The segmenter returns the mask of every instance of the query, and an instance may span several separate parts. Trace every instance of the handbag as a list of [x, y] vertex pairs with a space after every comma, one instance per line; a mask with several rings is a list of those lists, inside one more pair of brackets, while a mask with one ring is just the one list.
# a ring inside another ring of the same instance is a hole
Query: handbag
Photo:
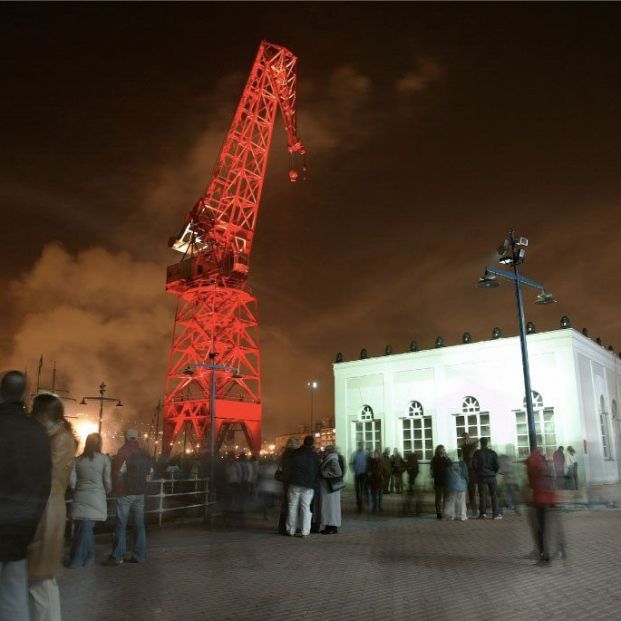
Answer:
[[330, 478], [326, 479], [327, 481], [330, 493], [333, 493], [344, 489], [346, 485], [342, 477], [338, 477], [336, 478]]

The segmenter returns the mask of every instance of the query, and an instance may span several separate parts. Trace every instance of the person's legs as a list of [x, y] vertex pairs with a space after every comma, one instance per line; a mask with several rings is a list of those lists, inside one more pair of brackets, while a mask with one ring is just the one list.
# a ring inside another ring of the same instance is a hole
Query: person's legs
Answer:
[[26, 558], [21, 560], [9, 562], [0, 562], [0, 621], [29, 621], [28, 592], [27, 574], [28, 574]]
[[76, 568], [84, 566], [85, 563], [88, 556], [88, 547], [89, 543], [87, 533], [87, 520], [78, 520], [75, 532], [71, 555], [70, 568]]
[[288, 513], [286, 523], [286, 529], [288, 534], [292, 536], [294, 535], [296, 530], [300, 498], [301, 488], [297, 486], [291, 485], [288, 488]]
[[449, 491], [446, 502], [445, 511], [445, 516], [447, 519], [452, 520], [455, 518], [455, 509], [456, 493], [453, 491]]
[[477, 508], [476, 501], [476, 485], [477, 487], [474, 471], [469, 471], [468, 492], [468, 496], [469, 508], [472, 514], [476, 513]]
[[116, 503], [116, 518], [115, 533], [115, 543], [111, 557], [115, 560], [119, 561], [122, 560], [126, 552], [126, 530], [130, 506], [130, 501], [129, 497], [118, 497]]
[[131, 507], [133, 515], [135, 531], [135, 540], [133, 552], [133, 557], [138, 561], [143, 563], [146, 559], [146, 533], [144, 519], [144, 504], [145, 500], [144, 495], [137, 495], [132, 497], [132, 502]]
[[31, 615], [31, 621], [61, 621], [60, 597], [57, 583], [55, 578], [34, 581], [29, 587], [29, 595]]
[[310, 534], [311, 520], [310, 505], [314, 496], [314, 490], [311, 488], [301, 488], [300, 499], [300, 507], [302, 515], [301, 535], [305, 536]]
[[456, 505], [456, 517], [462, 521], [467, 520], [466, 499], [466, 490], [461, 492], [457, 492]]
[[492, 511], [494, 516], [499, 515], [497, 497], [497, 489], [496, 476], [492, 477], [488, 477], [487, 486], [491, 497]]
[[483, 479], [478, 483], [479, 499], [479, 516], [482, 516], [486, 514], [487, 504], [487, 488], [486, 483]]
[[435, 499], [435, 505], [436, 513], [439, 520], [443, 516], [443, 503], [444, 489], [442, 486], [434, 485]]

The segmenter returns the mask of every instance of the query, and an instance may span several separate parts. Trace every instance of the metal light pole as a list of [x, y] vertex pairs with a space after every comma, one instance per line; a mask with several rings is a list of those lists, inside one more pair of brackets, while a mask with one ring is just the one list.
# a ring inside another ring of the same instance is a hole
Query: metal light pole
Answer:
[[318, 387], [318, 381], [313, 380], [306, 383], [309, 388], [310, 392], [310, 425], [309, 429], [311, 435], [313, 432], [313, 424], [314, 402], [314, 392]]
[[103, 415], [103, 405], [105, 401], [116, 401], [116, 407], [123, 407], [123, 403], [120, 399], [113, 397], [105, 397], [106, 387], [105, 383], [102, 381], [99, 387], [99, 396], [87, 396], [82, 398], [81, 405], [86, 405], [89, 400], [98, 400], [100, 404], [99, 415], [99, 419], [98, 432], [101, 436], [102, 429]]
[[519, 274], [518, 266], [524, 262], [525, 254], [525, 249], [528, 245], [528, 240], [523, 237], [516, 239], [515, 232], [511, 231], [508, 237], [498, 249], [499, 262], [506, 265], [512, 265], [514, 273], [486, 266], [484, 275], [479, 279], [478, 286], [482, 288], [494, 288], [499, 286], [496, 275], [514, 282], [517, 307], [523, 372], [524, 380], [528, 430], [530, 452], [536, 451], [537, 445], [537, 437], [532, 400], [532, 395], [523, 303], [521, 284], [540, 289], [540, 293], [535, 303], [540, 304], [548, 304], [556, 302], [551, 294], [547, 292], [541, 283], [524, 277]]
[[209, 353], [210, 363], [194, 363], [185, 368], [185, 373], [191, 375], [197, 367], [211, 371], [210, 383], [211, 381], [210, 392], [210, 495], [213, 494], [215, 475], [215, 459], [216, 455], [215, 440], [215, 422], [216, 400], [217, 386], [216, 375], [216, 371], [233, 372], [234, 376], [238, 375], [238, 368], [215, 364], [215, 359], [218, 353], [213, 351]]

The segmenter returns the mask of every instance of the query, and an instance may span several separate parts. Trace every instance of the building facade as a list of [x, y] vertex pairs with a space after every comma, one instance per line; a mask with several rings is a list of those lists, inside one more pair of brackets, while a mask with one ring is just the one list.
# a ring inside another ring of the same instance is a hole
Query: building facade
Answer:
[[[421, 484], [428, 484], [428, 465], [436, 445], [443, 444], [450, 456], [454, 457], [464, 431], [476, 438], [489, 437], [492, 448], [519, 461], [528, 455], [529, 447], [519, 337], [511, 337], [352, 361], [334, 363], [336, 432], [338, 445], [349, 456], [361, 441], [368, 448], [396, 448], [404, 454], [415, 451], [422, 463]], [[580, 483], [614, 483], [621, 480], [621, 424], [619, 408], [621, 392], [621, 359], [573, 328], [528, 335], [531, 381], [538, 443], [549, 459], [558, 446], [574, 446]]]

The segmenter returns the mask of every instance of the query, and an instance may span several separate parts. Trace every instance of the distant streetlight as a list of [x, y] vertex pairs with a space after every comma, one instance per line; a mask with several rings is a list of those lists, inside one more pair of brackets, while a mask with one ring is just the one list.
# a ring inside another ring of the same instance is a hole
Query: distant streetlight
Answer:
[[312, 380], [306, 383], [309, 389], [310, 395], [310, 425], [309, 432], [312, 433], [313, 425], [314, 401], [314, 394], [318, 387], [318, 381]]
[[543, 285], [538, 282], [519, 275], [518, 268], [524, 261], [528, 240], [524, 236], [516, 240], [515, 231], [510, 231], [509, 236], [497, 250], [499, 263], [513, 266], [513, 273], [487, 266], [483, 275], [479, 280], [478, 287], [483, 288], [495, 288], [499, 286], [496, 275], [514, 282], [517, 307], [525, 391], [530, 452], [536, 451], [537, 446], [537, 437], [533, 409], [528, 355], [521, 285], [525, 285], [541, 290], [535, 302], [540, 305], [555, 303], [556, 301], [550, 293], [546, 291]]
[[102, 430], [103, 412], [103, 405], [105, 401], [116, 401], [116, 407], [123, 407], [123, 403], [120, 399], [113, 397], [105, 397], [106, 387], [105, 383], [102, 381], [99, 387], [99, 396], [87, 396], [82, 398], [80, 405], [87, 405], [88, 401], [93, 400], [98, 400], [100, 404], [99, 415], [98, 433], [101, 435]]

